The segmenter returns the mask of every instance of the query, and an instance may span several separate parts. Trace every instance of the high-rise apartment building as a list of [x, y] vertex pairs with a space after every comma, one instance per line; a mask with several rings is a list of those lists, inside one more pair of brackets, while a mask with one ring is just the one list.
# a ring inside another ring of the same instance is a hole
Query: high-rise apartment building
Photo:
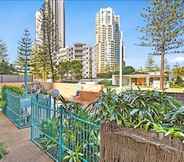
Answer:
[[68, 60], [67, 61], [77, 60], [81, 62], [83, 68], [82, 69], [82, 77], [87, 79], [96, 78], [97, 75], [96, 70], [96, 63], [95, 48], [86, 44], [82, 43], [75, 43], [72, 47], [68, 48], [64, 48], [62, 49], [58, 58], [58, 61]]
[[105, 73], [111, 71], [115, 71], [119, 69], [120, 57], [120, 39], [121, 35], [120, 30], [120, 18], [117, 14], [116, 16], [114, 12], [112, 9], [113, 8], [107, 7], [109, 8], [101, 8], [99, 12], [97, 13], [96, 18], [96, 57], [97, 69], [97, 73]]
[[[44, 12], [50, 15], [50, 18], [53, 19], [48, 21], [53, 21], [49, 23], [52, 23], [52, 31], [50, 31], [52, 36], [50, 39], [53, 41], [57, 49], [56, 53], [60, 52], [59, 51], [58, 49], [65, 48], [65, 13], [64, 0], [45, 0], [44, 9], [44, 10], [41, 9], [36, 12], [36, 41], [37, 43], [41, 41], [39, 40], [43, 40], [44, 42], [44, 34], [43, 36], [44, 26], [45, 24], [43, 25], [44, 18], [43, 17]], [[51, 28], [51, 26], [48, 27]]]
[[50, 6], [51, 11], [53, 15], [54, 23], [55, 33], [56, 31], [55, 35], [58, 42], [59, 49], [60, 48], [65, 48], [65, 11], [64, 0], [49, 0], [45, 0], [46, 3], [48, 1]]
[[43, 42], [42, 26], [42, 14], [40, 10], [36, 11], [35, 19], [36, 17], [35, 21], [36, 19], [36, 24], [35, 22], [36, 26], [36, 37], [35, 37], [37, 45], [38, 44], [42, 44]]

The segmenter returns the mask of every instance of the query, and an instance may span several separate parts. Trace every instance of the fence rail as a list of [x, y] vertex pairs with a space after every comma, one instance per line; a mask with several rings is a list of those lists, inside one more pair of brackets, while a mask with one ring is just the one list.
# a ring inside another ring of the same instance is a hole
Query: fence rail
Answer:
[[31, 125], [31, 97], [29, 96], [21, 96], [9, 90], [6, 90], [6, 106], [4, 110], [5, 115], [19, 128], [23, 128], [28, 127]]
[[32, 119], [31, 136], [31, 140], [36, 144], [47, 152], [49, 156], [57, 162], [60, 162], [64, 160], [69, 161], [70, 158], [77, 158], [82, 162], [98, 162], [100, 158], [99, 153], [100, 146], [99, 135], [99, 131], [100, 129], [98, 125], [92, 123], [80, 118], [80, 117], [66, 110], [61, 106], [55, 107], [52, 103], [50, 98], [41, 98], [37, 96], [33, 96], [31, 104], [32, 106]]

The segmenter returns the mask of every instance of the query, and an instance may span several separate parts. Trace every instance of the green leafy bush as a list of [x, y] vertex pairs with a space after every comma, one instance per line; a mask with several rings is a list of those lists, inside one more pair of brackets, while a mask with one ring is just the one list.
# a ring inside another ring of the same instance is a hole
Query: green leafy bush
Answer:
[[153, 91], [129, 90], [118, 94], [113, 90], [107, 89], [107, 92], [103, 93], [100, 99], [95, 105], [94, 109], [96, 112], [93, 118], [100, 123], [100, 122], [105, 120], [114, 121], [119, 125], [124, 127], [133, 128], [142, 128], [146, 130], [159, 130], [155, 128], [161, 127], [163, 132], [166, 135], [170, 135], [174, 137], [184, 139], [183, 133], [184, 133], [183, 125], [184, 123], [183, 117], [184, 117], [184, 109], [178, 101], [174, 97], [169, 96], [165, 93]]
[[4, 145], [5, 144], [0, 143], [0, 160], [4, 158], [4, 157], [7, 153], [6, 149]]
[[6, 105], [6, 91], [8, 90], [13, 92], [19, 95], [23, 95], [24, 89], [20, 87], [12, 86], [6, 86], [6, 85], [2, 87], [1, 89], [1, 93], [0, 97], [1, 95], [0, 100], [0, 108], [4, 108]]
[[105, 86], [112, 86], [112, 82], [113, 81], [109, 80], [104, 79], [104, 80], [99, 81], [99, 84], [101, 84]]

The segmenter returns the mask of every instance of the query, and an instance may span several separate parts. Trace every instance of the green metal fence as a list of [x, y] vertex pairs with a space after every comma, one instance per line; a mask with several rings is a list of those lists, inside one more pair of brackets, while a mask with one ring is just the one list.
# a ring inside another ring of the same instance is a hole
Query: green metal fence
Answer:
[[6, 106], [4, 110], [5, 115], [19, 128], [23, 128], [28, 127], [31, 125], [31, 97], [27, 95], [28, 96], [23, 96], [16, 94], [16, 93], [9, 90], [6, 90]]
[[99, 156], [100, 145], [99, 134], [99, 126], [90, 122], [84, 120], [72, 113], [67, 111], [61, 106], [55, 108], [48, 100], [52, 100], [48, 98], [46, 99], [40, 98], [37, 96], [32, 96], [32, 103], [31, 101], [32, 109], [32, 119], [31, 136], [31, 140], [36, 144], [47, 152], [49, 156], [57, 162], [66, 161], [73, 159], [79, 160], [81, 162], [98, 162], [100, 157]]

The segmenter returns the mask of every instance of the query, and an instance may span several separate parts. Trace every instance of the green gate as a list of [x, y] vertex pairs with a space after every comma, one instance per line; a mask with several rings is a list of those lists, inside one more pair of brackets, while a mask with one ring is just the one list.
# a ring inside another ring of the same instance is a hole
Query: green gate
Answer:
[[92, 123], [82, 119], [74, 114], [66, 110], [61, 106], [54, 108], [53, 102], [51, 102], [51, 98], [41, 98], [37, 96], [32, 96], [32, 103], [31, 101], [32, 109], [32, 119], [31, 136], [31, 140], [40, 147], [47, 152], [48, 155], [57, 162], [65, 161], [69, 161], [69, 159], [76, 159], [82, 162], [98, 162], [100, 158], [99, 153], [100, 148], [99, 127], [98, 125]]
[[9, 118], [9, 120], [13, 122], [16, 126], [16, 127], [21, 128], [29, 127], [31, 124], [31, 97], [27, 95], [28, 96], [23, 96], [19, 95], [12, 91], [8, 90], [5, 91], [6, 95], [6, 106], [4, 110], [5, 115]]

